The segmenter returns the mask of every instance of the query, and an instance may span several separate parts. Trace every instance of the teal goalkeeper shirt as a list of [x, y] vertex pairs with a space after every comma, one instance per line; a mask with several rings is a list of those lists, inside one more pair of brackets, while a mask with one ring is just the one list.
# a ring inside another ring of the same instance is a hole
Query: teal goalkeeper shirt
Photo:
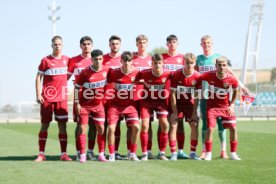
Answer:
[[[216, 59], [222, 55], [219, 54], [213, 54], [209, 56], [201, 55], [197, 56], [196, 66], [198, 67], [198, 70], [200, 74], [202, 74], [206, 72], [215, 70], [216, 69], [215, 67]], [[203, 98], [204, 96], [205, 100], [208, 94], [208, 83], [205, 81], [202, 82]]]

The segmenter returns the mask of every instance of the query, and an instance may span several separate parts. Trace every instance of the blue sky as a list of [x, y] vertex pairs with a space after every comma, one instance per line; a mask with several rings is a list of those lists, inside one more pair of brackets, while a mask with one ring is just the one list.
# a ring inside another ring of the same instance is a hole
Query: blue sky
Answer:
[[[135, 43], [135, 37], [142, 33], [149, 37], [149, 51], [156, 47], [165, 46], [165, 39], [170, 34], [176, 34], [180, 39], [179, 53], [193, 52], [197, 55], [201, 54], [200, 37], [206, 34], [213, 36], [215, 52], [220, 53], [231, 59], [234, 68], [241, 68], [244, 51], [246, 34], [248, 26], [250, 7], [253, 0], [195, 0], [191, 1], [183, 0], [141, 0], [137, 1], [123, 0], [102, 0], [98, 1], [84, 0], [56, 0], [57, 5], [62, 7], [56, 14], [62, 18], [57, 23], [57, 34], [64, 38], [64, 54], [71, 57], [80, 54], [79, 43], [80, 36], [89, 35], [94, 39], [94, 48], [98, 48], [108, 53], [108, 39], [113, 33], [122, 37], [122, 50], [136, 50]], [[0, 106], [10, 103], [15, 105], [22, 101], [35, 101], [34, 81], [38, 66], [42, 57], [51, 53], [50, 41], [52, 36], [51, 24], [47, 17], [51, 14], [47, 7], [51, 5], [52, 0], [12, 0], [6, 1], [2, 0], [0, 15], [1, 19], [0, 40], [1, 69], [0, 78]], [[276, 67], [276, 44], [276, 24], [276, 0], [265, 0], [264, 17], [260, 49], [260, 61], [257, 68], [269, 68]]]

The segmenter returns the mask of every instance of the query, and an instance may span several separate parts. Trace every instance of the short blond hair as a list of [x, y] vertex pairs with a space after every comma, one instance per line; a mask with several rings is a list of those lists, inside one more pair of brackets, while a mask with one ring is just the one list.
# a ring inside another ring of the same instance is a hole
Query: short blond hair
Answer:
[[208, 40], [208, 39], [212, 41], [212, 37], [209, 35], [203, 35], [205, 36], [201, 37], [201, 42], [205, 41], [203, 40]]
[[185, 60], [192, 61], [196, 61], [197, 57], [196, 58], [195, 54], [191, 53], [186, 53], [184, 56], [184, 60], [187, 61]]
[[142, 40], [144, 40], [148, 41], [148, 37], [146, 35], [140, 34], [142, 35], [138, 35], [136, 38], [136, 42], [138, 42]]

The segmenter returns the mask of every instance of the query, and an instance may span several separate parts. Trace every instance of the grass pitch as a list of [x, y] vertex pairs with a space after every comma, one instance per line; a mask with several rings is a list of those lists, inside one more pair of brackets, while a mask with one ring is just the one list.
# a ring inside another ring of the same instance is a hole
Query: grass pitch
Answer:
[[[53, 123], [50, 128], [46, 147], [47, 161], [40, 163], [33, 162], [38, 152], [37, 136], [40, 125], [39, 123], [26, 123], [0, 124], [0, 184], [22, 183], [31, 184], [55, 184], [64, 183], [68, 184], [89, 183], [164, 183], [168, 184], [171, 183], [229, 183], [276, 183], [275, 175], [276, 171], [276, 121], [245, 121], [243, 122], [238, 122], [238, 130], [239, 138], [238, 153], [243, 161], [219, 160], [219, 145], [218, 136], [214, 136], [213, 160], [211, 162], [188, 160], [168, 161], [150, 160], [146, 162], [117, 161], [114, 163], [102, 163], [95, 161], [89, 161], [85, 164], [81, 164], [75, 161], [71, 162], [63, 162], [59, 161], [59, 145], [57, 133], [57, 124]], [[74, 159], [75, 150], [73, 133], [75, 127], [75, 123], [68, 123], [68, 131], [69, 137], [68, 152]], [[120, 147], [120, 153], [126, 154], [125, 127], [122, 123], [122, 135]], [[189, 127], [185, 125], [186, 136], [185, 145], [185, 152], [189, 154]], [[153, 153], [157, 154], [157, 150], [156, 139], [154, 139]], [[138, 148], [138, 155], [141, 155], [140, 142]], [[201, 150], [201, 142], [198, 147], [198, 154]], [[156, 136], [156, 123], [153, 128]], [[170, 155], [169, 148], [166, 155]], [[226, 144], [229, 152], [229, 143]]]

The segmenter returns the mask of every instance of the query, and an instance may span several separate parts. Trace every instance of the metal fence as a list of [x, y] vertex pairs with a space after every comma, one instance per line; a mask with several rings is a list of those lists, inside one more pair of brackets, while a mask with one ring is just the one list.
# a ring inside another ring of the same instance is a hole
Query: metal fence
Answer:
[[[252, 120], [259, 118], [264, 118], [268, 120], [276, 117], [276, 107], [266, 107], [268, 106], [262, 107], [252, 106], [249, 111], [245, 114], [242, 107], [236, 106], [235, 109], [236, 114], [237, 118], [248, 118]], [[40, 115], [39, 111], [33, 112], [26, 112], [22, 111], [24, 112], [4, 113], [0, 113], [0, 122], [12, 123], [13, 122], [20, 122], [24, 123], [33, 122], [40, 122]], [[72, 108], [70, 105], [69, 112], [69, 121], [72, 121]]]

